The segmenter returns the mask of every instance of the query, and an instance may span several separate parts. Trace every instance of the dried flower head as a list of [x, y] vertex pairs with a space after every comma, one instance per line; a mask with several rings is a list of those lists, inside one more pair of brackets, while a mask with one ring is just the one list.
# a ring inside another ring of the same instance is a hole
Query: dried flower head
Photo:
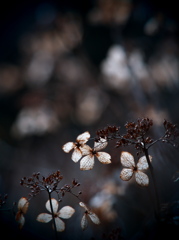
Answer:
[[170, 143], [171, 145], [175, 147], [178, 146], [178, 142], [176, 140], [179, 136], [179, 130], [177, 129], [177, 125], [173, 124], [166, 120], [164, 120], [163, 124], [165, 129], [165, 133], [162, 139], [162, 142]]
[[49, 192], [52, 192], [57, 190], [58, 185], [61, 181], [63, 178], [60, 171], [58, 169], [57, 171], [53, 173], [46, 177], [42, 176], [40, 173], [41, 172], [35, 173], [31, 176], [33, 177], [25, 177], [21, 179], [20, 184], [25, 187], [30, 188], [29, 198], [35, 196], [40, 193], [40, 192], [45, 190]]
[[27, 212], [29, 206], [29, 202], [28, 202], [27, 198], [23, 197], [18, 201], [18, 212], [16, 213], [15, 220], [18, 222], [20, 230], [22, 228], [25, 222], [24, 214]]
[[51, 202], [53, 211], [53, 214], [52, 212], [50, 204], [50, 200], [47, 201], [45, 207], [46, 205], [46, 209], [51, 213], [42, 213], [37, 216], [37, 221], [44, 223], [47, 223], [51, 221], [54, 216], [57, 231], [60, 232], [64, 231], [65, 229], [65, 223], [60, 219], [66, 219], [71, 218], [75, 211], [72, 207], [68, 206], [66, 206], [62, 207], [58, 212], [58, 209], [59, 205], [57, 200], [53, 198], [51, 198]]
[[82, 202], [79, 203], [79, 204], [81, 207], [85, 209], [85, 211], [81, 221], [81, 226], [84, 231], [87, 227], [88, 226], [88, 222], [87, 217], [89, 217], [93, 223], [98, 225], [99, 223], [100, 225], [100, 221], [97, 215], [88, 209], [88, 207]]
[[86, 155], [81, 159], [80, 164], [80, 169], [83, 170], [91, 170], [93, 168], [94, 164], [94, 157], [96, 156], [99, 161], [104, 164], [108, 164], [111, 163], [111, 157], [108, 153], [99, 151], [103, 149], [107, 146], [108, 142], [104, 138], [100, 138], [100, 140], [96, 142], [95, 140], [94, 145], [94, 146], [92, 149], [90, 146], [86, 145], [84, 146], [83, 151], [83, 155]]
[[77, 137], [76, 142], [69, 142], [64, 145], [63, 146], [62, 148], [64, 152], [68, 153], [72, 150], [74, 149], [73, 153], [72, 154], [72, 159], [74, 162], [78, 162], [80, 158], [81, 158], [83, 154], [82, 151], [83, 153], [83, 148], [85, 144], [89, 139], [90, 138], [90, 134], [89, 132], [85, 132], [81, 134]]
[[[135, 173], [135, 178], [137, 183], [142, 186], [148, 186], [149, 182], [149, 178], [148, 177], [143, 171], [148, 169], [149, 166], [148, 165], [147, 160], [145, 156], [141, 157], [138, 162], [137, 165], [135, 165], [134, 158], [129, 152], [122, 152], [121, 157], [121, 163], [125, 168], [122, 169], [120, 176], [121, 179], [125, 181], [129, 181]], [[149, 156], [150, 160], [152, 159], [151, 156]]]

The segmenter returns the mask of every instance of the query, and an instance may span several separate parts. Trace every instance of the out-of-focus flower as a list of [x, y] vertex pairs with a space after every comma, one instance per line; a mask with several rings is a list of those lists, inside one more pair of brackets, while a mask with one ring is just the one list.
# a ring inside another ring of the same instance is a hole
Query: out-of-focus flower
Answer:
[[49, 80], [53, 71], [54, 65], [54, 58], [49, 52], [45, 51], [42, 52], [38, 51], [38, 52], [34, 54], [31, 61], [28, 66], [26, 76], [26, 80], [28, 84], [34, 86], [39, 85], [41, 86], [47, 83]]
[[69, 142], [64, 145], [63, 146], [62, 148], [64, 152], [68, 153], [72, 150], [74, 149], [73, 153], [72, 154], [72, 159], [74, 162], [78, 162], [79, 160], [83, 155], [83, 153], [82, 155], [83, 148], [85, 144], [89, 139], [90, 138], [90, 134], [87, 130], [87, 132], [85, 132], [81, 134], [77, 137], [76, 142]]
[[49, 107], [45, 105], [41, 105], [43, 106], [35, 107], [29, 107], [22, 109], [17, 118], [12, 128], [12, 132], [15, 136], [20, 137], [24, 137], [30, 135], [42, 135], [46, 133], [52, 132], [59, 126], [59, 122], [57, 117], [54, 111]]
[[0, 66], [0, 93], [2, 94], [12, 93], [18, 90], [23, 86], [23, 82], [21, 77], [20, 68], [14, 65], [8, 64], [4, 64]]
[[108, 50], [107, 58], [102, 62], [101, 67], [102, 74], [104, 75], [104, 82], [111, 88], [117, 90], [127, 90], [128, 88], [129, 81], [131, 81], [131, 76], [130, 71], [127, 65], [127, 59], [126, 54], [122, 46], [117, 45], [113, 45], [115, 46], [110, 47], [109, 52]]
[[83, 155], [86, 155], [81, 159], [80, 164], [80, 169], [83, 170], [91, 170], [93, 168], [94, 164], [94, 157], [96, 156], [100, 162], [104, 164], [108, 164], [111, 163], [111, 157], [108, 153], [104, 152], [100, 152], [100, 150], [104, 149], [107, 145], [108, 143], [105, 138], [100, 138], [100, 140], [99, 141], [94, 143], [94, 147], [92, 149], [90, 146], [86, 145], [84, 146], [83, 151]]
[[97, 215], [88, 209], [88, 207], [82, 202], [80, 202], [79, 204], [83, 209], [84, 207], [85, 211], [81, 221], [81, 226], [84, 231], [87, 227], [88, 225], [87, 215], [89, 218], [90, 218], [93, 223], [98, 225], [99, 223], [100, 225], [100, 221]]
[[77, 109], [76, 114], [79, 121], [80, 122], [85, 125], [89, 125], [95, 123], [101, 116], [104, 110], [108, 103], [108, 96], [102, 91], [97, 88], [90, 88], [85, 91], [84, 91], [77, 96]]
[[18, 201], [18, 212], [16, 213], [15, 220], [18, 222], [19, 226], [19, 227], [21, 230], [24, 225], [25, 222], [24, 213], [25, 215], [27, 211], [29, 206], [29, 202], [28, 202], [27, 198], [23, 197]]
[[109, 0], [99, 0], [95, 2], [97, 2], [97, 6], [89, 12], [89, 13], [88, 17], [90, 22], [94, 24], [109, 24], [113, 23], [121, 25], [124, 24], [127, 20], [129, 16], [131, 9], [131, 3], [127, 1]]
[[46, 203], [46, 208], [51, 214], [46, 213], [42, 213], [37, 216], [37, 221], [44, 223], [47, 223], [51, 221], [53, 217], [54, 217], [57, 231], [60, 232], [64, 231], [65, 229], [65, 224], [61, 219], [61, 218], [65, 219], [69, 219], [73, 215], [75, 211], [72, 207], [68, 206], [66, 206], [62, 207], [58, 212], [58, 209], [59, 205], [57, 200], [53, 198], [51, 200], [53, 211], [54, 216], [52, 214], [50, 203], [50, 201], [49, 199]]
[[[137, 183], [142, 186], [148, 186], [149, 182], [149, 180], [148, 176], [144, 173], [141, 171], [147, 170], [149, 166], [148, 165], [147, 160], [145, 156], [141, 157], [138, 162], [136, 166], [135, 164], [133, 155], [128, 152], [122, 152], [121, 157], [121, 163], [125, 168], [122, 169], [120, 176], [121, 179], [125, 181], [129, 181], [135, 173], [135, 178]], [[149, 155], [150, 160], [152, 159], [151, 155], [150, 157]]]

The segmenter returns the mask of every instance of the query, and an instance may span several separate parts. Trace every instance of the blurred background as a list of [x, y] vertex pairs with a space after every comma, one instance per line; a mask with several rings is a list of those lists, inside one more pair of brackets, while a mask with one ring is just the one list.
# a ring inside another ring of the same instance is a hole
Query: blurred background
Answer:
[[[81, 199], [98, 213], [102, 224], [96, 227], [91, 224], [84, 233], [80, 228], [80, 221], [83, 212], [79, 209], [77, 200], [67, 195], [59, 207], [69, 204], [76, 209], [76, 214], [66, 222], [66, 232], [58, 234], [60, 239], [94, 239], [102, 239], [102, 233], [109, 234], [114, 229], [119, 227], [121, 236], [127, 239], [142, 239], [147, 235], [150, 240], [155, 232], [153, 225], [153, 203], [149, 196], [148, 190], [136, 186], [135, 181], [127, 183], [119, 179], [120, 172], [122, 168], [120, 164], [120, 154], [123, 149], [115, 149], [111, 143], [106, 150], [112, 155], [112, 164], [107, 166], [96, 161], [93, 171], [79, 171], [79, 163], [71, 162], [71, 153], [67, 154], [62, 151], [62, 145], [69, 141], [75, 141], [76, 137], [85, 131], [89, 131], [94, 138], [97, 129], [110, 125], [122, 126], [128, 121], [132, 121], [140, 117], [148, 117], [154, 120], [154, 126], [151, 134], [153, 138], [161, 137], [163, 130], [162, 123], [165, 118], [174, 123], [179, 123], [178, 103], [179, 99], [179, 56], [177, 7], [175, 1], [125, 0], [95, 0], [75, 1], [71, 0], [47, 1], [39, 0], [34, 3], [30, 1], [6, 2], [6, 5], [1, 6], [0, 35], [0, 194], [8, 193], [8, 198], [5, 207], [10, 208], [13, 202], [17, 202], [21, 196], [28, 196], [28, 190], [20, 186], [20, 179], [25, 176], [31, 176], [33, 172], [39, 172], [45, 176], [60, 169], [64, 177], [62, 184], [70, 183], [73, 178], [77, 179], [81, 184], [79, 188], [82, 192]], [[173, 182], [173, 177], [179, 169], [178, 158], [178, 150], [166, 145], [158, 144], [151, 150], [161, 203], [168, 204], [179, 199], [178, 182]], [[45, 206], [47, 195], [43, 193], [31, 200], [24, 228], [19, 233], [11, 211], [0, 211], [0, 220], [6, 236], [30, 239], [54, 239], [51, 224], [44, 224], [36, 222], [36, 218], [39, 213], [46, 211]], [[152, 188], [149, 187], [152, 196]]]

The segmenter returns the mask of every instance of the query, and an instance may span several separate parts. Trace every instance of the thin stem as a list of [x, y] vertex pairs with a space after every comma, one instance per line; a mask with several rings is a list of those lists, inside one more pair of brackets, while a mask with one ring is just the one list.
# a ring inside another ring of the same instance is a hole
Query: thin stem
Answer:
[[146, 157], [149, 167], [151, 175], [153, 182], [155, 196], [156, 204], [156, 208], [155, 213], [157, 221], [159, 219], [159, 215], [160, 207], [159, 198], [157, 189], [155, 176], [154, 174], [153, 167], [149, 158], [148, 149], [146, 148], [144, 148], [144, 153]]
[[55, 239], [57, 240], [58, 238], [56, 225], [55, 220], [53, 208], [52, 204], [51, 195], [51, 191], [50, 193], [49, 189], [47, 189], [49, 197], [50, 206], [52, 215], [52, 219], [54, 227], [55, 233]]

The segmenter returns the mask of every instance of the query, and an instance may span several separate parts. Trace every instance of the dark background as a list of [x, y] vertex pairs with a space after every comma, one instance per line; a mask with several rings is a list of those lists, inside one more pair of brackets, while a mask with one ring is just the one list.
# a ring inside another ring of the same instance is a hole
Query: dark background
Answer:
[[[162, 233], [156, 226], [153, 214], [153, 204], [149, 192], [153, 192], [152, 186], [147, 189], [140, 188], [134, 181], [125, 183], [118, 179], [122, 168], [120, 164], [120, 154], [123, 149], [115, 149], [111, 143], [106, 150], [112, 155], [112, 164], [108, 166], [100, 164], [96, 159], [93, 171], [80, 171], [79, 164], [71, 161], [71, 154], [65, 154], [61, 148], [63, 144], [69, 141], [74, 141], [79, 134], [88, 130], [93, 138], [97, 129], [110, 125], [122, 126], [128, 121], [132, 121], [140, 117], [148, 117], [154, 120], [154, 126], [151, 134], [153, 138], [161, 137], [163, 130], [162, 122], [164, 118], [174, 123], [179, 124], [178, 104], [179, 96], [178, 22], [176, 1], [163, 2], [157, 1], [122, 1], [118, 0], [90, 1], [70, 1], [18, 1], [1, 3], [0, 26], [0, 195], [8, 194], [7, 203], [2, 207], [8, 209], [12, 207], [13, 202], [18, 202], [20, 197], [28, 195], [28, 190], [20, 186], [20, 179], [25, 176], [31, 176], [34, 171], [46, 176], [59, 168], [64, 176], [62, 184], [69, 183], [74, 178], [81, 182], [82, 200], [91, 206], [99, 214], [102, 224], [96, 227], [90, 224], [88, 229], [84, 233], [80, 228], [80, 221], [82, 214], [75, 199], [67, 195], [60, 206], [71, 204], [76, 210], [76, 214], [70, 219], [66, 221], [66, 231], [59, 234], [59, 239], [91, 239], [101, 239], [103, 233], [109, 234], [113, 229], [120, 227], [120, 235], [126, 239], [153, 239], [155, 235], [160, 237], [171, 231], [176, 234], [176, 226], [168, 225]], [[161, 204], [168, 206], [178, 200], [178, 182], [173, 182], [179, 168], [178, 161], [178, 149], [162, 144], [157, 144], [151, 150]], [[37, 223], [36, 218], [38, 214], [45, 211], [46, 194], [43, 193], [31, 200], [24, 228], [19, 233], [12, 211], [0, 211], [0, 217], [4, 236], [31, 239], [50, 239], [54, 236], [50, 224]], [[172, 207], [171, 220], [177, 213], [177, 204]], [[135, 155], [135, 149], [128, 149]]]

